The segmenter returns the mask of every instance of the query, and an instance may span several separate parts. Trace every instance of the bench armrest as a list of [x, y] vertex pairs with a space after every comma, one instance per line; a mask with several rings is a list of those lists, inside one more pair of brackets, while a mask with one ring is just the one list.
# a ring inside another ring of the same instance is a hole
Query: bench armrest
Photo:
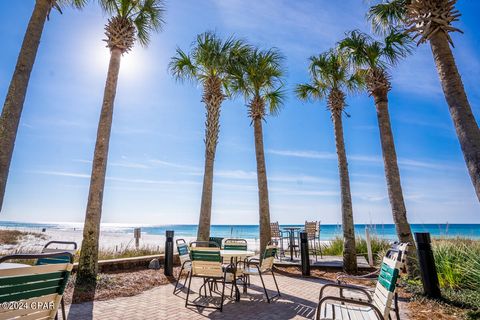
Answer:
[[[331, 287], [338, 288], [340, 293], [340, 297], [344, 299], [346, 299], [350, 301], [351, 299], [344, 297], [343, 292], [344, 291], [352, 291], [363, 294], [367, 297], [367, 301], [370, 302], [372, 301], [372, 298], [369, 292], [364, 288], [356, 286], [340, 284], [327, 284], [322, 287], [320, 291], [319, 297], [320, 301], [323, 297], [323, 294], [325, 289]], [[357, 301], [359, 300], [355, 300], [353, 301]]]

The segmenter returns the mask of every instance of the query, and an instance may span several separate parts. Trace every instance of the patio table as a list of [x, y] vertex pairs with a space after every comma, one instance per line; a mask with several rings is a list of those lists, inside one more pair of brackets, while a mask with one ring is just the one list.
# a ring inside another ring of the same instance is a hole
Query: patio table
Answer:
[[290, 261], [293, 261], [293, 255], [295, 244], [295, 231], [297, 231], [301, 229], [300, 227], [283, 227], [285, 228], [281, 228], [285, 230], [289, 233], [289, 238], [290, 256]]

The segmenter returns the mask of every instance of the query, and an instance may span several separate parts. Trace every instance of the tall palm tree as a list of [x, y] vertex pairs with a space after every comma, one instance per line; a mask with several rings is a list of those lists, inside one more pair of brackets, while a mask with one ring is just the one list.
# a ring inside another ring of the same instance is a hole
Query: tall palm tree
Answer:
[[254, 136], [257, 170], [258, 195], [259, 199], [260, 252], [264, 251], [267, 244], [271, 241], [270, 218], [268, 187], [264, 149], [262, 122], [267, 115], [274, 116], [278, 114], [283, 104], [285, 94], [283, 90], [283, 86], [284, 68], [282, 64], [284, 59], [278, 50], [274, 48], [267, 50], [261, 50], [257, 48], [252, 48], [248, 54], [243, 55], [242, 63], [234, 65], [232, 71], [233, 79], [230, 85], [230, 89], [234, 92], [242, 94], [247, 102], [248, 114], [252, 121], [254, 129]]
[[[383, 42], [376, 41], [367, 35], [357, 30], [348, 33], [345, 39], [339, 41], [339, 49], [347, 56], [358, 73], [364, 76], [367, 91], [374, 99], [378, 121], [388, 192], [394, 220], [398, 237], [401, 242], [415, 244], [408, 219], [402, 189], [394, 141], [388, 107], [388, 93], [391, 89], [390, 76], [387, 68], [394, 66], [401, 59], [407, 56], [411, 51], [411, 38], [406, 34], [391, 30], [389, 34], [385, 36]], [[409, 250], [409, 260], [408, 267], [409, 275], [413, 277], [416, 273], [416, 251], [413, 246], [413, 250]]]
[[151, 32], [160, 30], [163, 23], [164, 4], [162, 0], [101, 0], [100, 4], [105, 12], [112, 16], [108, 21], [105, 28], [106, 42], [111, 54], [97, 134], [86, 213], [84, 226], [83, 239], [79, 263], [77, 281], [79, 283], [90, 283], [95, 281], [98, 267], [98, 246], [105, 179], [114, 103], [121, 58], [123, 54], [128, 52], [133, 48], [135, 40], [145, 47], [149, 42]]
[[61, 13], [63, 7], [68, 6], [79, 8], [83, 7], [87, 0], [36, 0], [35, 4], [23, 41], [4, 104], [0, 119], [0, 211], [2, 209], [6, 185], [15, 142], [19, 124], [31, 73], [34, 64], [45, 22], [46, 22], [52, 9], [56, 9]]
[[343, 266], [346, 273], [355, 273], [357, 268], [353, 214], [347, 159], [343, 134], [342, 114], [346, 106], [345, 100], [346, 96], [345, 92], [354, 92], [363, 86], [362, 79], [357, 73], [351, 73], [348, 61], [344, 56], [337, 51], [332, 49], [317, 56], [312, 56], [310, 59], [309, 71], [311, 80], [310, 83], [297, 85], [295, 90], [298, 98], [302, 100], [327, 100], [327, 106], [330, 112], [334, 127], [334, 131], [340, 179], [342, 214], [342, 225], [344, 242], [343, 259]]
[[215, 155], [220, 127], [219, 121], [222, 102], [226, 99], [224, 89], [231, 77], [228, 70], [248, 48], [241, 40], [237, 40], [232, 37], [223, 42], [214, 32], [207, 32], [197, 36], [196, 40], [192, 45], [191, 52], [187, 53], [177, 48], [177, 54], [171, 60], [169, 67], [171, 73], [177, 80], [190, 80], [200, 83], [203, 87], [202, 101], [205, 105], [206, 110], [205, 133], [205, 162], [203, 186], [197, 240], [207, 241], [210, 235], [210, 231], [213, 185], [213, 176]]
[[422, 43], [429, 42], [444, 93], [471, 179], [478, 198], [480, 201], [480, 129], [471, 109], [450, 45], [454, 46], [449, 32], [463, 32], [451, 24], [458, 20], [461, 13], [455, 8], [456, 0], [391, 0], [372, 6], [369, 11], [368, 16], [375, 30], [381, 32], [397, 26], [404, 27], [406, 32], [414, 34], [414, 38], [419, 38], [417, 45]]

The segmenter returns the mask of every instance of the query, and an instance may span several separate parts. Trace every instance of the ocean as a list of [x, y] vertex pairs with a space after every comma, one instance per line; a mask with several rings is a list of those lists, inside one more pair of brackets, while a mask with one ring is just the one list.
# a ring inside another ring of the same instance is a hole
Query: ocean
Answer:
[[[165, 235], [165, 230], [174, 230], [176, 237], [196, 237], [197, 225], [133, 225], [124, 224], [104, 223], [101, 227], [102, 231], [109, 232], [132, 233], [135, 227], [141, 227], [143, 233], [158, 235]], [[464, 237], [480, 239], [480, 224], [411, 224], [412, 232], [430, 232], [433, 237]], [[211, 225], [211, 236], [222, 237], [228, 237], [252, 239], [258, 239], [259, 229], [258, 225]], [[30, 223], [20, 222], [0, 221], [0, 228], [15, 229], [29, 231], [42, 231], [42, 229], [73, 230], [78, 230], [83, 227], [83, 223]], [[356, 224], [355, 231], [358, 236], [364, 236], [366, 227], [370, 228], [370, 233], [376, 236], [390, 240], [397, 239], [394, 224]], [[330, 240], [341, 234], [341, 225], [321, 225], [320, 240]], [[281, 227], [287, 227], [294, 226], [303, 227], [303, 225], [281, 225]]]

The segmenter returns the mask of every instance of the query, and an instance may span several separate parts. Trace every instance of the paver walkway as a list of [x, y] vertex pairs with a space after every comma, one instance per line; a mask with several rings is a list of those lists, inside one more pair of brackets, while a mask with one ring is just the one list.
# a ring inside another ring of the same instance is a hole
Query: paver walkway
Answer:
[[[173, 285], [164, 285], [147, 291], [137, 296], [118, 298], [106, 301], [97, 301], [93, 303], [74, 304], [69, 309], [69, 320], [79, 319], [83, 320], [92, 319], [120, 319], [124, 320], [137, 319], [154, 319], [183, 320], [206, 319], [240, 319], [245, 320], [254, 319], [258, 320], [267, 319], [313, 319], [318, 301], [319, 290], [326, 281], [314, 278], [304, 278], [277, 276], [277, 280], [282, 296], [271, 303], [267, 303], [263, 296], [263, 291], [258, 277], [251, 277], [252, 284], [247, 294], [242, 294], [240, 302], [236, 302], [230, 299], [225, 300], [223, 312], [217, 310], [193, 307], [185, 308], [186, 291], [173, 295]], [[192, 289], [194, 293], [190, 295], [190, 299], [198, 298], [198, 289], [202, 281], [194, 278], [192, 282]], [[266, 281], [267, 288], [274, 288], [273, 280], [268, 275]], [[229, 286], [225, 293], [230, 293]], [[402, 320], [408, 319], [402, 315]], [[332, 289], [329, 293], [336, 293]]]

